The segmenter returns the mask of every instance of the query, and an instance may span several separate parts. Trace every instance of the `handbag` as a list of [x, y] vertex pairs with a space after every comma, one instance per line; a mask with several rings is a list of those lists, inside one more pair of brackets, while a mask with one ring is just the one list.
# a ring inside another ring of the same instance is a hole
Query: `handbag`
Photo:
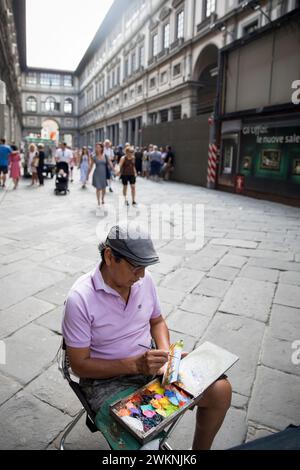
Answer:
[[105, 154], [106, 164], [106, 179], [109, 180], [111, 179], [111, 171], [109, 167], [109, 163], [108, 165], [109, 161], [108, 158]]

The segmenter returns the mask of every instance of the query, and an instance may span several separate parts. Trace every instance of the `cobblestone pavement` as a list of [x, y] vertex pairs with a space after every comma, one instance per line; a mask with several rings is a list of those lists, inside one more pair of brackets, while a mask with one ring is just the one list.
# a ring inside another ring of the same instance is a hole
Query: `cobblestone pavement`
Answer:
[[[138, 201], [145, 204], [158, 203], [205, 204], [205, 245], [190, 252], [185, 250], [185, 241], [179, 240], [156, 242], [162, 262], [151, 269], [157, 283], [165, 315], [174, 339], [183, 338], [188, 351], [205, 340], [209, 340], [239, 355], [240, 359], [229, 374], [234, 391], [232, 405], [213, 448], [222, 449], [283, 429], [291, 423], [300, 424], [299, 390], [300, 386], [300, 365], [293, 364], [292, 355], [299, 358], [291, 346], [300, 337], [300, 209], [176, 183], [156, 183], [138, 180]], [[54, 181], [47, 180], [44, 188], [30, 188], [28, 180], [23, 180], [18, 191], [0, 189], [0, 300], [0, 347], [6, 349], [6, 364], [0, 365], [0, 449], [57, 449], [59, 437], [81, 405], [60, 376], [54, 359], [61, 340], [60, 327], [64, 299], [74, 280], [94, 267], [98, 259], [96, 227], [103, 228], [111, 223], [113, 205], [117, 205], [121, 187], [118, 181], [114, 183], [114, 193], [107, 195], [107, 216], [96, 212], [95, 194], [91, 187], [85, 191], [75, 181], [68, 196], [53, 196]], [[92, 436], [82, 419], [69, 439], [69, 448], [86, 449], [108, 448], [100, 433]], [[191, 446], [194, 415], [188, 412], [172, 438], [174, 448], [185, 449]], [[139, 214], [130, 208], [130, 218]]]

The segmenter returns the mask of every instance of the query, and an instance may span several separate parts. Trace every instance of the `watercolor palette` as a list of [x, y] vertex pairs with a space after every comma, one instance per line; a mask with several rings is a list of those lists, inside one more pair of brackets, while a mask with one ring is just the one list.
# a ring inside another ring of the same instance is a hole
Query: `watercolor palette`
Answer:
[[141, 443], [144, 444], [150, 441], [182, 414], [186, 410], [192, 406], [195, 400], [190, 395], [171, 384], [162, 386], [160, 379], [156, 379], [149, 383], [129, 396], [110, 405], [110, 414], [129, 432]]

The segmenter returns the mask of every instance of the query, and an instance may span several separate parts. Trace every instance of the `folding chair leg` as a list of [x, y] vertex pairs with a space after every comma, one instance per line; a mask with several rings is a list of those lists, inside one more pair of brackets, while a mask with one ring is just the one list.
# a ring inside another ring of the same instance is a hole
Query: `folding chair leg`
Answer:
[[61, 439], [59, 447], [59, 450], [65, 450], [64, 446], [66, 438], [75, 426], [77, 423], [85, 413], [86, 412], [84, 408], [82, 408], [78, 413], [76, 416], [67, 427]]

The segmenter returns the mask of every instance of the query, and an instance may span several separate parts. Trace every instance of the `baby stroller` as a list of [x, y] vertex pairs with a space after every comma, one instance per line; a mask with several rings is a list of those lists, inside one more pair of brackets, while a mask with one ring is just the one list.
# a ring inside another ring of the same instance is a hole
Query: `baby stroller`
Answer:
[[56, 195], [62, 193], [66, 195], [69, 191], [68, 187], [69, 179], [69, 167], [67, 163], [65, 162], [58, 162], [56, 166], [56, 172], [55, 189], [54, 191]]

